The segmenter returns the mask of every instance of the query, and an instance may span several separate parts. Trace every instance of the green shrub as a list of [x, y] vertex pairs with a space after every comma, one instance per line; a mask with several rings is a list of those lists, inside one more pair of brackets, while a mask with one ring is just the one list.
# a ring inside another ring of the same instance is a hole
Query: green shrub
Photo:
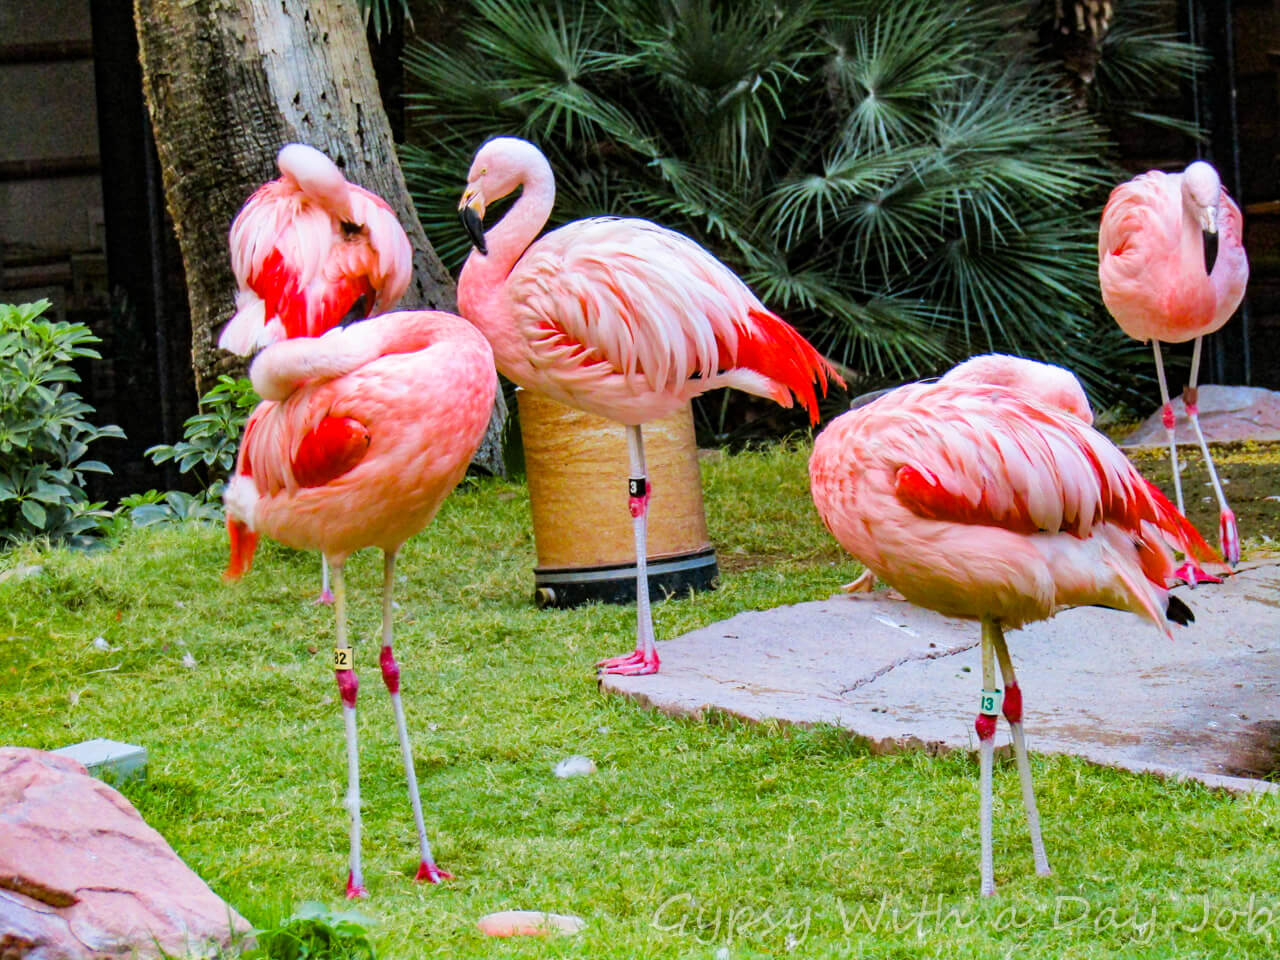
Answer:
[[163, 493], [153, 490], [125, 498], [120, 505], [128, 510], [135, 526], [147, 526], [157, 523], [196, 520], [221, 521], [223, 514], [221, 499], [226, 480], [234, 466], [239, 441], [250, 413], [259, 401], [249, 380], [220, 375], [216, 385], [199, 399], [200, 412], [185, 420], [183, 439], [174, 445], [154, 445], [145, 454], [157, 465], [170, 461], [176, 462], [180, 473], [196, 472], [202, 489], [194, 495], [175, 490]]
[[332, 911], [319, 902], [308, 901], [299, 905], [293, 914], [271, 928], [254, 930], [258, 947], [247, 956], [264, 960], [376, 960], [376, 953], [368, 932], [371, 919], [353, 911]]
[[96, 426], [87, 419], [95, 409], [66, 385], [80, 381], [72, 365], [75, 360], [101, 358], [90, 345], [101, 341], [84, 324], [50, 321], [41, 317], [50, 304], [47, 300], [21, 305], [0, 305], [0, 543], [38, 536], [84, 545], [110, 515], [100, 503], [90, 503], [84, 489], [85, 473], [111, 473], [104, 462], [85, 459], [90, 443], [105, 437], [124, 438], [119, 426]]

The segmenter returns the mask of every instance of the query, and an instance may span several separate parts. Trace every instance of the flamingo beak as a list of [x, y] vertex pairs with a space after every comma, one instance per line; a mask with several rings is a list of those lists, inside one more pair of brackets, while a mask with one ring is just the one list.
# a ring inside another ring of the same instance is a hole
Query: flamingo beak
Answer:
[[469, 185], [464, 193], [459, 206], [459, 217], [475, 249], [483, 255], [487, 255], [487, 248], [485, 242], [483, 223], [485, 207], [482, 195], [476, 187]]
[[1217, 235], [1218, 208], [1217, 205], [1211, 205], [1203, 208], [1200, 213], [1200, 224], [1204, 232], [1209, 235]]
[[1199, 220], [1202, 231], [1202, 238], [1204, 250], [1205, 274], [1211, 274], [1216, 262], [1219, 247], [1218, 226], [1218, 207], [1215, 203], [1200, 209]]

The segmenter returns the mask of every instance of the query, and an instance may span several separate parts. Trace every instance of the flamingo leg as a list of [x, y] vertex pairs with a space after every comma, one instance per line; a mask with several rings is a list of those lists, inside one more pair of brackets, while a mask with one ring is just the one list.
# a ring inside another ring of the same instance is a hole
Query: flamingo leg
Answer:
[[384, 554], [384, 575], [382, 617], [382, 642], [380, 661], [382, 675], [390, 696], [399, 740], [410, 800], [419, 842], [420, 861], [415, 880], [437, 883], [444, 879], [452, 879], [452, 875], [436, 866], [427, 837], [409, 736], [400, 694], [400, 668], [394, 656], [392, 644], [392, 630], [395, 551], [389, 551]]
[[1175, 435], [1176, 420], [1167, 385], [1159, 341], [1153, 338], [1152, 343], [1162, 401], [1162, 418], [1167, 434], [1170, 452], [1173, 480], [1178, 511], [1185, 515], [1184, 503]]
[[354, 669], [354, 655], [347, 641], [347, 628], [344, 571], [344, 561], [335, 561], [332, 566], [336, 628], [334, 660], [336, 680], [343, 705], [347, 752], [348, 786], [344, 804], [350, 816], [349, 875], [346, 890], [348, 900], [368, 896], [363, 881], [361, 866], [361, 827], [358, 748], [356, 722], [356, 706], [358, 682]]
[[625, 426], [631, 471], [629, 489], [636, 553], [637, 639], [635, 652], [601, 661], [596, 666], [604, 673], [627, 675], [646, 675], [658, 672], [660, 663], [656, 648], [651, 612], [647, 568], [647, 510], [651, 487], [648, 481], [640, 426]]
[[1051, 872], [1044, 847], [1022, 720], [1022, 697], [1002, 629], [999, 624], [995, 622], [993, 634], [994, 645], [1005, 686], [1002, 712], [1010, 724], [1016, 762], [1020, 779], [1024, 806], [1030, 835], [1036, 873], [1040, 876], [1048, 876]]
[[334, 600], [334, 596], [330, 587], [330, 575], [329, 566], [326, 558], [322, 555], [322, 589], [320, 595], [315, 599], [314, 603], [329, 605], [333, 604]]
[[1198, 391], [1197, 386], [1198, 372], [1201, 356], [1202, 336], [1195, 339], [1189, 382], [1183, 394], [1187, 414], [1200, 446], [1220, 509], [1220, 541], [1224, 560], [1234, 566], [1240, 561], [1239, 537], [1234, 513], [1228, 505], [1206, 440], [1198, 420]]
[[974, 727], [979, 737], [980, 755], [980, 888], [982, 896], [992, 896], [995, 891], [993, 872], [992, 833], [994, 735], [999, 708], [1000, 692], [995, 686], [994, 636], [998, 635], [999, 627], [992, 619], [984, 618], [982, 622], [982, 640], [981, 644], [983, 687], [979, 713]]

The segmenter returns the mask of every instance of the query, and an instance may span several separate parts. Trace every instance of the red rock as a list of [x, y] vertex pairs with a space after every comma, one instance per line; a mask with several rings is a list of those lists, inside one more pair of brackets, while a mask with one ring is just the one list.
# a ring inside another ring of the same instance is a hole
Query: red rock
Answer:
[[[1250, 440], [1266, 442], [1280, 440], [1280, 392], [1257, 388], [1237, 386], [1201, 385], [1199, 389], [1198, 403], [1202, 430], [1209, 442], [1232, 442]], [[1135, 431], [1119, 444], [1123, 447], [1167, 446], [1167, 434], [1163, 425], [1161, 409], [1157, 408]], [[1175, 436], [1178, 444], [1194, 444], [1198, 442], [1187, 418], [1183, 399], [1179, 396], [1171, 400], [1177, 418]]]
[[146, 824], [129, 802], [113, 788], [89, 775], [75, 760], [31, 749], [0, 746], [0, 959], [74, 960], [158, 955], [205, 956], [231, 941], [233, 924], [238, 932], [246, 932], [250, 926], [185, 865], [159, 833]]

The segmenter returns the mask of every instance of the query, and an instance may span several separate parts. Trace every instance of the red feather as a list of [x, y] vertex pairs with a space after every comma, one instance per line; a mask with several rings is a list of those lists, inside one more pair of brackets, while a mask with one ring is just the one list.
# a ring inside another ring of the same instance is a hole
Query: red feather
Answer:
[[814, 386], [815, 377], [825, 394], [829, 377], [843, 386], [844, 382], [825, 359], [791, 326], [774, 314], [761, 310], [751, 310], [749, 316], [756, 326], [754, 336], [743, 336], [739, 339], [736, 356], [721, 356], [722, 368], [746, 367], [783, 384], [807, 410], [813, 425], [819, 420], [818, 402]]
[[228, 516], [226, 522], [229, 535], [229, 563], [223, 575], [224, 580], [236, 580], [251, 569], [254, 554], [258, 540], [258, 534], [250, 530], [247, 525]]
[[322, 486], [350, 471], [363, 459], [369, 447], [371, 436], [367, 428], [360, 422], [351, 418], [326, 417], [304, 436], [292, 461], [292, 470], [295, 478], [302, 487], [317, 487]]
[[279, 317], [288, 338], [303, 336], [319, 336], [338, 324], [361, 298], [365, 296], [365, 313], [372, 309], [377, 295], [368, 275], [343, 275], [325, 284], [323, 296], [313, 311], [309, 309], [306, 292], [299, 286], [296, 275], [290, 268], [277, 248], [264, 260], [262, 268], [249, 285], [265, 304], [267, 321]]
[[981, 525], [996, 526], [1024, 534], [1037, 532], [1038, 528], [1031, 519], [1025, 504], [1020, 499], [1015, 502], [1016, 511], [1012, 515], [999, 516], [993, 511], [984, 492], [977, 504], [971, 504], [963, 497], [952, 493], [942, 486], [934, 476], [909, 465], [898, 468], [894, 493], [914, 514], [930, 519]]

